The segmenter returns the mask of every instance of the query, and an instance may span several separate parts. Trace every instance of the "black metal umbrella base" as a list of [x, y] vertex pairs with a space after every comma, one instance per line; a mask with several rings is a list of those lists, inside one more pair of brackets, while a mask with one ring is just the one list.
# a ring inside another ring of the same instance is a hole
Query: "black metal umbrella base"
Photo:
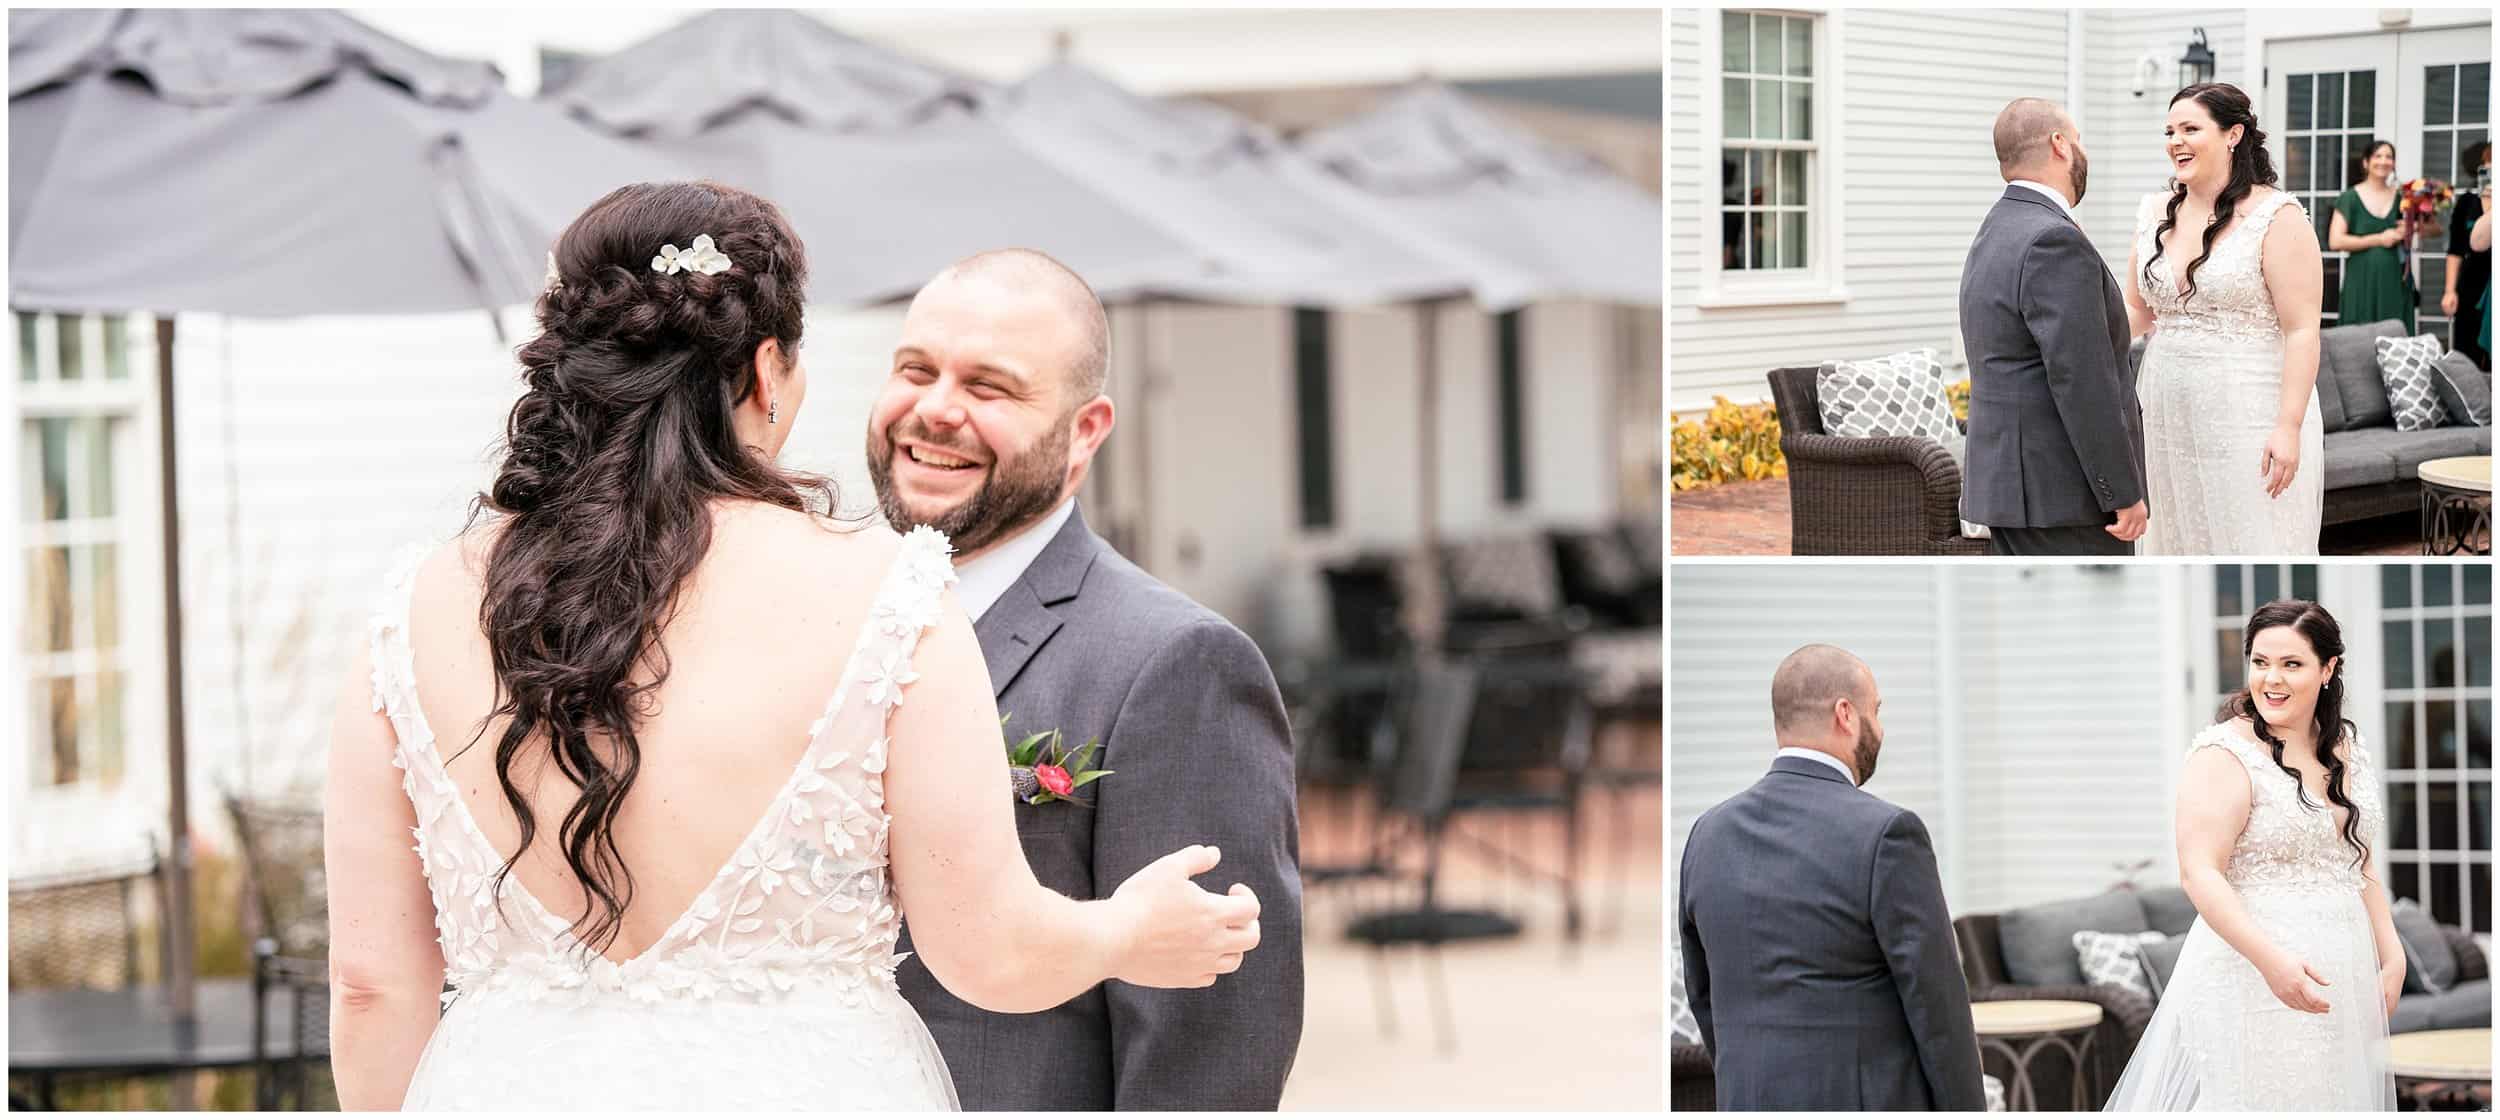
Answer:
[[1427, 943], [1431, 944], [1516, 937], [1523, 932], [1523, 925], [1515, 919], [1491, 911], [1428, 909], [1378, 913], [1357, 919], [1348, 926], [1347, 934], [1352, 940], [1379, 945]]

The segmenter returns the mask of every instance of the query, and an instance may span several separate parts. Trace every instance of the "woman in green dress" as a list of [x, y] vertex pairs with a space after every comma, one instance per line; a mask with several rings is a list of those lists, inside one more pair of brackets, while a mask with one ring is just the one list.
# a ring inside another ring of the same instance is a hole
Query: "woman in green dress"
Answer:
[[2400, 319], [2408, 336], [2416, 330], [2416, 292], [2400, 249], [2412, 235], [2412, 220], [2399, 212], [2398, 193], [2394, 185], [2395, 145], [2381, 140], [2364, 157], [2357, 180], [2335, 200], [2327, 248], [2345, 253], [2337, 319], [2346, 325]]

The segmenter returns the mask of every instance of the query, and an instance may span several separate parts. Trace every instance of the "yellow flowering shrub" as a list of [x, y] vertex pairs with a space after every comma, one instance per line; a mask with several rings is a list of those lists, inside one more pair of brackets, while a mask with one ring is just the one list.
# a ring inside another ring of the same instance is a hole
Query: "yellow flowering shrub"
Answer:
[[1716, 395], [1713, 406], [1703, 421], [1676, 420], [1671, 433], [1671, 487], [1678, 492], [1729, 481], [1785, 478], [1787, 469], [1779, 447], [1781, 428], [1775, 407], [1767, 402], [1741, 406]]

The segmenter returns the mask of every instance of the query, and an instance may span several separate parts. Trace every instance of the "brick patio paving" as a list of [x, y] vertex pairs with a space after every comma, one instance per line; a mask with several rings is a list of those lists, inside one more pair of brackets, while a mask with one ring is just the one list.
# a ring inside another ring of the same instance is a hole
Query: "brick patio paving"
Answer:
[[[1676, 556], [1789, 555], [1789, 505], [1786, 479], [1728, 483], [1671, 495], [1669, 516], [1672, 552]], [[2421, 542], [2416, 515], [2410, 512], [2324, 528], [2320, 541], [2325, 555], [2418, 556]]]

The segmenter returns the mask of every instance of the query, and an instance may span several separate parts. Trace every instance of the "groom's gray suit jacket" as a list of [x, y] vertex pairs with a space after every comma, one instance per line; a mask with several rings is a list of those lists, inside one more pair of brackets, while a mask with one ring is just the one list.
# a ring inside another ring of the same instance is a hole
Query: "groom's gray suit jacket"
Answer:
[[1713, 1063], [1719, 1110], [1882, 1111], [1984, 1111], [1985, 1101], [1972, 1015], [1932, 847], [1918, 816], [1854, 787], [1833, 768], [1806, 759], [1780, 758], [1757, 784], [1702, 814], [1692, 827], [1680, 864], [1678, 918], [1687, 993]]
[[1984, 221], [1970, 249], [1961, 278], [1959, 321], [1970, 365], [1971, 383], [1961, 517], [1988, 526], [2038, 528], [2104, 524], [2145, 497], [2144, 441], [2134, 373], [2127, 359], [2131, 331], [2123, 298], [2089, 239], [2053, 202], [2026, 188], [2009, 186]]
[[[1235, 971], [1204, 990], [1153, 990], [1111, 980], [1048, 1012], [1020, 1015], [985, 1012], [946, 993], [916, 956], [904, 962], [897, 980], [937, 1040], [966, 1110], [1274, 1110], [1298, 1046], [1304, 1005], [1297, 819], [1290, 729], [1269, 666], [1256, 646], [1225, 619], [1146, 574], [1090, 532], [1078, 511], [974, 627], [1012, 737], [1058, 729], [1070, 749], [1097, 738], [1104, 744], [1091, 765], [1116, 772], [1079, 791], [1086, 803], [1013, 804], [1025, 856], [1042, 884], [1077, 899], [1105, 897], [1142, 866], [1189, 844], [1215, 844], [1221, 863], [1199, 883], [1220, 894], [1234, 881], [1250, 885], [1261, 902], [1261, 942]], [[965, 796], [1011, 796], [1004, 788]]]

